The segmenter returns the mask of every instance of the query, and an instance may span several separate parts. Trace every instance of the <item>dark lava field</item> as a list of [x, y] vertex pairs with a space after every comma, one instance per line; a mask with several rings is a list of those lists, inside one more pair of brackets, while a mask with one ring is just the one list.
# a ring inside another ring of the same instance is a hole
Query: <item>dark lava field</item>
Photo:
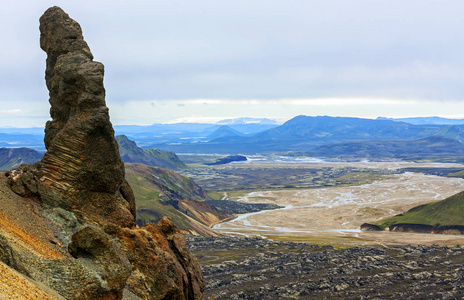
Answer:
[[199, 237], [187, 236], [187, 244], [201, 264], [206, 283], [205, 298], [224, 299], [464, 299], [464, 246], [433, 246], [368, 247], [337, 249], [331, 246], [322, 246], [288, 242], [280, 242], [256, 238], [228, 237]]

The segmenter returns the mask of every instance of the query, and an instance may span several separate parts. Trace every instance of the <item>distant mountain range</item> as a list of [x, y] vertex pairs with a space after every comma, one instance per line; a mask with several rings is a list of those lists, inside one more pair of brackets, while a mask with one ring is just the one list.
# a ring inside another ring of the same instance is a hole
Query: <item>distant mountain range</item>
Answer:
[[[208, 137], [222, 126], [226, 125], [238, 135], [252, 135], [280, 125], [275, 120], [263, 118], [237, 118], [233, 119], [223, 120], [216, 124], [206, 123], [186, 123], [164, 124], [155, 124], [146, 126], [136, 125], [114, 125], [116, 135], [126, 135], [144, 149], [153, 148], [149, 145], [160, 143], [179, 143], [204, 142], [218, 137], [219, 136]], [[44, 136], [44, 132], [43, 128], [34, 127], [32, 128], [0, 128], [0, 147], [14, 148], [15, 147], [27, 147], [39, 151], [45, 151], [45, 147], [43, 142]]]
[[[39, 151], [45, 151], [44, 141], [43, 143], [44, 136], [43, 129], [42, 132], [29, 133], [25, 133], [21, 131], [17, 132], [10, 129], [9, 130], [2, 128], [0, 131], [0, 147], [14, 148], [19, 147], [25, 147]], [[4, 133], [5, 130], [9, 133]]]
[[[127, 136], [130, 140], [135, 141], [140, 148], [145, 149], [153, 148], [180, 153], [217, 153], [230, 154], [293, 151], [307, 151], [316, 147], [328, 144], [372, 140], [420, 139], [432, 136], [442, 136], [464, 142], [464, 120], [429, 117], [395, 119], [379, 118], [375, 120], [358, 118], [320, 116], [316, 117], [304, 116], [298, 116], [280, 125], [273, 120], [265, 119], [243, 118], [222, 121], [217, 124], [182, 123], [170, 124], [154, 124], [149, 126], [127, 125], [114, 126], [117, 134]], [[36, 128], [2, 128], [0, 132], [0, 145], [9, 148], [24, 146], [38, 150], [43, 150], [43, 131]]]
[[408, 140], [421, 139], [433, 136], [441, 136], [464, 142], [464, 125], [415, 125], [404, 122], [378, 119], [377, 120], [357, 118], [318, 116], [320, 117], [298, 116], [281, 125], [250, 136], [227, 136], [215, 139], [208, 142], [200, 142], [192, 144], [158, 144], [153, 146], [160, 149], [183, 153], [187, 152], [198, 153], [256, 153], [286, 151], [296, 151], [309, 150], [322, 145], [353, 141], [386, 140]]
[[147, 126], [129, 125], [118, 125], [114, 126], [117, 135], [125, 135], [136, 142], [140, 146], [145, 149], [154, 148], [153, 144], [170, 143], [187, 144], [201, 142], [205, 142], [223, 136], [217, 133], [224, 133], [224, 128], [228, 128], [227, 136], [231, 136], [235, 135], [239, 136], [252, 135], [280, 125], [274, 121], [265, 119], [242, 118], [244, 119], [238, 119], [226, 120], [218, 124], [186, 123], [164, 124], [155, 124]]

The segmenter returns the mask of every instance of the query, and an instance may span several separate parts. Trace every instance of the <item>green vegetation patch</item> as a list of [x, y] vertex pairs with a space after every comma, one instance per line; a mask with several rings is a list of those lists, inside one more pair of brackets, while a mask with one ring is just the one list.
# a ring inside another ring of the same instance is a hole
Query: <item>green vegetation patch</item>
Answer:
[[450, 173], [446, 176], [450, 177], [453, 177], [464, 178], [464, 170], [460, 170], [460, 171]]
[[149, 208], [144, 208], [142, 207], [137, 209], [137, 223], [142, 224], [157, 223], [163, 216], [167, 216], [171, 217], [174, 223], [178, 227], [183, 230], [190, 231], [192, 230], [195, 231], [195, 229], [185, 216], [174, 208], [170, 206], [157, 205], [153, 205]]
[[213, 199], [216, 200], [221, 200], [223, 198], [224, 194], [225, 193], [215, 192], [207, 192], [208, 196]]
[[137, 206], [149, 206], [155, 203], [159, 203], [159, 197], [160, 191], [154, 188], [152, 183], [144, 177], [133, 174], [126, 174], [126, 179], [130, 185], [136, 197], [137, 202]]
[[174, 223], [181, 229], [188, 231], [192, 230], [197, 231], [193, 223], [186, 216], [186, 215], [200, 222], [197, 217], [187, 210], [178, 208], [179, 201], [185, 198], [204, 200], [207, 199], [206, 193], [204, 199], [202, 196], [203, 190], [194, 184], [192, 180], [184, 176], [179, 175], [169, 170], [137, 164], [126, 164], [126, 179], [132, 188], [136, 199], [137, 215], [137, 223], [141, 226], [148, 223], [156, 223], [164, 216], [168, 216], [172, 218]]
[[464, 192], [461, 192], [442, 201], [435, 202], [413, 208], [406, 213], [373, 223], [383, 229], [392, 225], [399, 224], [417, 224], [435, 226], [433, 227], [464, 225]]

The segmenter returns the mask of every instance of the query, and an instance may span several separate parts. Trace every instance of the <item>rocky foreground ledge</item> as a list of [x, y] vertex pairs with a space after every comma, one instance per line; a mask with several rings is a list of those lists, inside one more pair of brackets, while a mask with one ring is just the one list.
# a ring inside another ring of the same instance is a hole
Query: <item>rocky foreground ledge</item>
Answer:
[[380, 247], [376, 248], [366, 247], [338, 250], [330, 246], [323, 247], [301, 243], [279, 242], [256, 238], [222, 237], [196, 237], [188, 236], [187, 240], [188, 246], [201, 263], [206, 283], [205, 298], [213, 295], [217, 299], [462, 299], [464, 295], [464, 246], [407, 246], [386, 248]]

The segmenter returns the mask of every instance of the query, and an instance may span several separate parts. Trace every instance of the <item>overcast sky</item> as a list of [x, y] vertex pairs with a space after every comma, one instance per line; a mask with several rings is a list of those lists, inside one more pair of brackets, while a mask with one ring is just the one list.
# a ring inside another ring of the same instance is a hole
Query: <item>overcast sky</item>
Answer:
[[58, 5], [81, 25], [85, 37], [96, 59], [105, 65], [106, 98], [113, 124], [147, 124], [163, 122], [216, 120], [234, 117], [269, 117], [284, 120], [300, 114], [369, 117], [403, 117], [436, 115], [464, 119], [464, 0], [327, 0], [321, 1], [301, 0], [227, 0], [166, 0], [110, 0], [51, 1], [43, 0], [2, 0], [0, 38], [2, 42], [0, 61], [0, 126], [42, 126], [49, 117], [48, 93], [44, 83], [45, 54], [39, 47], [39, 18], [48, 7]]

